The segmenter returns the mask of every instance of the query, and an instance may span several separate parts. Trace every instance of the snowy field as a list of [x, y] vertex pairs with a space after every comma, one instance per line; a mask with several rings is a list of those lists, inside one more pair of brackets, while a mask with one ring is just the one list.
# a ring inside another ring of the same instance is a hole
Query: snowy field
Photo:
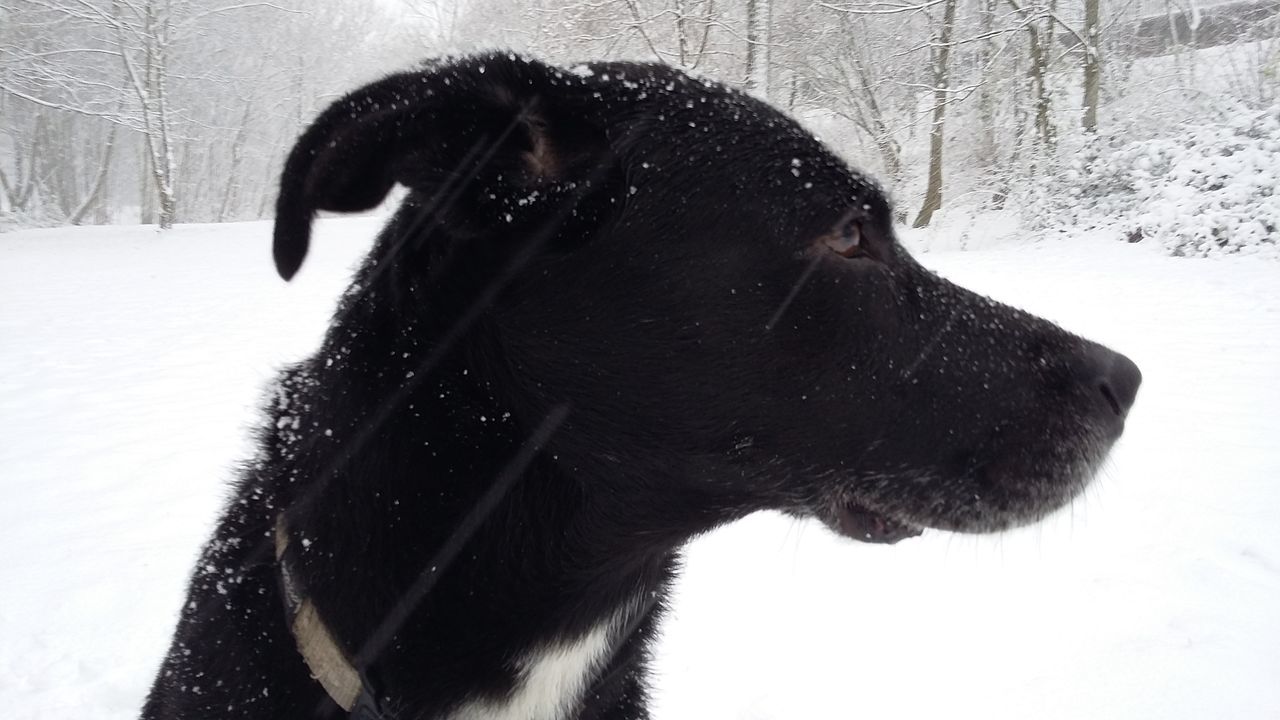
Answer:
[[[655, 666], [655, 720], [817, 718], [1280, 718], [1280, 264], [1254, 258], [1175, 261], [1145, 246], [1086, 240], [921, 254], [923, 262], [963, 284], [1034, 311], [1135, 358], [1146, 377], [1125, 436], [1099, 481], [1072, 507], [1040, 526], [991, 538], [931, 533], [892, 547], [862, 545], [833, 537], [818, 525], [760, 515], [695, 542]], [[259, 395], [277, 366], [314, 348], [351, 265], [368, 246], [376, 219], [322, 221], [309, 263], [292, 285], [278, 281], [269, 258], [270, 225], [186, 226], [162, 236], [147, 228], [84, 228], [17, 232], [0, 236], [0, 702], [8, 718], [134, 718], [173, 628], [189, 569], [217, 514], [234, 463], [248, 454], [246, 437]]]

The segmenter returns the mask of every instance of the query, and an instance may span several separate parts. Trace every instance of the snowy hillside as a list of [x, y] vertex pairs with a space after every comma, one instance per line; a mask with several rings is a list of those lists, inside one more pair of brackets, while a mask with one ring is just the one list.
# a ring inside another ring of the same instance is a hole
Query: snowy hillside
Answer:
[[[761, 515], [695, 542], [656, 663], [655, 720], [838, 718], [1280, 718], [1280, 264], [1253, 257], [1174, 260], [1152, 246], [1086, 241], [921, 254], [922, 262], [960, 283], [1041, 314], [1135, 358], [1146, 378], [1125, 436], [1098, 483], [1067, 511], [1038, 527], [984, 538], [933, 533], [890, 547], [843, 542], [816, 525]], [[351, 265], [369, 245], [377, 219], [322, 221], [308, 265], [292, 284], [279, 282], [270, 263], [268, 223], [183, 227], [163, 235], [143, 226], [23, 231], [0, 236], [0, 704], [21, 719], [134, 718], [170, 635], [192, 562], [214, 519], [235, 463], [248, 455], [246, 431], [274, 367], [313, 348]]]

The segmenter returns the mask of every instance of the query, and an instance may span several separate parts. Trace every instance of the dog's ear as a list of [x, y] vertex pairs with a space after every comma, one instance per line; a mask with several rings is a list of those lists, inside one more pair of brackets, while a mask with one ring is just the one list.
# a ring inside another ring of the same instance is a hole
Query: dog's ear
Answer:
[[274, 232], [273, 252], [278, 273], [287, 280], [295, 274], [307, 254], [312, 222], [316, 211], [355, 212], [376, 208], [397, 182], [427, 194], [437, 203], [450, 207], [468, 204], [467, 193], [497, 184], [526, 187], [573, 179], [604, 149], [603, 131], [593, 126], [577, 105], [583, 83], [579, 78], [534, 61], [508, 55], [479, 56], [419, 71], [393, 75], [349, 94], [326, 109], [300, 137], [288, 157], [281, 177]]

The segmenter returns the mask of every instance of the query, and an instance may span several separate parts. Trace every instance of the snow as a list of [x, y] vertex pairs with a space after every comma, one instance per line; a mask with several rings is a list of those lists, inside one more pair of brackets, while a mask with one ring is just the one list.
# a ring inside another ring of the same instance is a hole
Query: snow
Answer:
[[1035, 226], [1053, 228], [1070, 223], [1085, 230], [1109, 227], [1114, 236], [1145, 238], [1163, 244], [1171, 255], [1184, 256], [1241, 253], [1280, 256], [1277, 235], [1280, 231], [1280, 195], [1275, 190], [1280, 181], [1280, 105], [1256, 112], [1230, 106], [1231, 114], [1216, 122], [1185, 123], [1163, 136], [1135, 141], [1119, 136], [1087, 140], [1048, 188], [1033, 188], [1027, 214]]
[[[1146, 378], [1125, 436], [1098, 482], [1070, 508], [1042, 525], [990, 538], [933, 533], [889, 547], [844, 542], [813, 524], [760, 514], [695, 542], [657, 656], [654, 718], [938, 717], [959, 718], [1274, 718], [1280, 712], [1280, 442], [1280, 265], [1257, 257], [1171, 259], [1151, 245], [1084, 239], [921, 253], [921, 261], [963, 284], [1037, 312], [1134, 357]], [[247, 433], [274, 368], [313, 349], [352, 264], [367, 249], [379, 218], [321, 221], [306, 265], [292, 284], [279, 282], [270, 263], [268, 223], [180, 227], [169, 233], [122, 227], [23, 231], [0, 236], [0, 638], [0, 704], [17, 718], [134, 718], [171, 633], [197, 551], [209, 532], [236, 462], [250, 455]]]

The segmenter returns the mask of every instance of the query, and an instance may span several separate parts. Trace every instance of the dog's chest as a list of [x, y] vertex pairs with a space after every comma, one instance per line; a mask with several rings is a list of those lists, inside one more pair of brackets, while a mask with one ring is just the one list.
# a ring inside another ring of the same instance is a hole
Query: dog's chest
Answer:
[[614, 654], [632, 612], [627, 607], [578, 638], [552, 643], [530, 652], [517, 663], [518, 675], [515, 688], [508, 697], [497, 699], [478, 699], [466, 703], [449, 716], [449, 720], [562, 720], [579, 705], [585, 691]]

